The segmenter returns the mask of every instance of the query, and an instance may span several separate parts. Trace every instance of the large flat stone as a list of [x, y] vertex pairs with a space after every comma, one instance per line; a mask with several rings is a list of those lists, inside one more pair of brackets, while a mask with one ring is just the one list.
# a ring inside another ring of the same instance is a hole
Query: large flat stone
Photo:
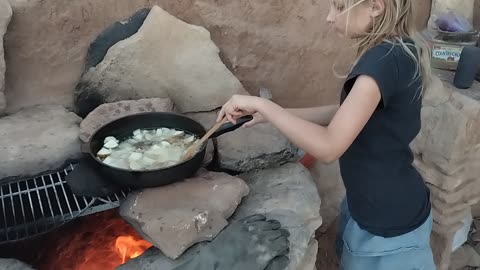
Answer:
[[340, 205], [346, 194], [345, 188], [340, 173], [339, 163], [335, 162], [327, 165], [317, 161], [310, 169], [312, 176], [315, 180], [319, 194], [322, 199], [321, 215], [323, 221], [322, 226], [318, 231], [325, 234], [327, 230], [335, 221], [340, 213]]
[[6, 32], [12, 16], [12, 9], [8, 0], [0, 0], [0, 115], [3, 114], [7, 106], [4, 92], [5, 88], [5, 74], [6, 68], [4, 56], [4, 46], [3, 44], [4, 36]]
[[25, 263], [15, 259], [4, 259], [0, 258], [0, 269], [3, 270], [33, 270], [33, 268]]
[[322, 219], [320, 215], [320, 207], [321, 201], [314, 181], [309, 171], [299, 163], [289, 163], [277, 168], [262, 170], [240, 175], [240, 177], [246, 181], [250, 188], [250, 192], [236, 212], [233, 219], [237, 220], [252, 214], [266, 214], [267, 218], [275, 219], [281, 222], [282, 226], [288, 229], [290, 233], [289, 239], [291, 244], [289, 253], [290, 263], [288, 270], [298, 269], [313, 270], [315, 265], [309, 265], [309, 268], [299, 268], [307, 259], [311, 255], [316, 259], [316, 254], [310, 254], [309, 247], [315, 236], [315, 232], [322, 224]]
[[96, 130], [105, 124], [125, 116], [145, 112], [174, 112], [174, 103], [168, 98], [150, 98], [152, 99], [128, 100], [124, 100], [116, 102], [103, 104], [99, 106], [89, 113], [85, 119], [80, 123], [80, 138], [83, 142], [87, 142]]
[[450, 82], [452, 74], [442, 75], [443, 85], [437, 83], [425, 92], [424, 105], [422, 111], [422, 130], [412, 146], [416, 157], [416, 164], [426, 181], [446, 191], [456, 190], [464, 184], [478, 178], [480, 174], [480, 98], [475, 89], [480, 90], [480, 83], [475, 83], [471, 91], [462, 91], [454, 88]]
[[13, 115], [0, 118], [0, 135], [1, 139], [0, 148], [3, 157], [0, 161], [0, 179], [11, 176], [24, 176], [31, 175], [61, 167], [67, 160], [78, 158], [80, 155], [79, 126], [81, 118], [65, 109], [61, 106], [40, 106], [23, 110]]
[[431, 241], [430, 241], [435, 262], [437, 270], [448, 270], [450, 265], [452, 249], [453, 245], [454, 232], [446, 233], [444, 234], [433, 231], [431, 237]]
[[248, 194], [249, 188], [241, 179], [221, 173], [202, 171], [197, 176], [178, 183], [162, 187], [142, 190], [142, 191], [129, 194], [128, 199], [120, 206], [120, 214], [148, 241], [160, 249], [166, 255], [171, 258], [177, 258], [187, 249], [196, 243], [213, 239], [228, 223], [226, 219], [232, 215], [244, 196]]
[[445, 203], [438, 199], [434, 197], [432, 199], [432, 204], [434, 204], [440, 214], [445, 215], [449, 215], [456, 212], [461, 211], [470, 207], [480, 202], [480, 199], [477, 197], [452, 204]]
[[469, 207], [465, 209], [460, 209], [462, 210], [452, 212], [447, 215], [440, 213], [437, 207], [438, 206], [434, 204], [432, 208], [432, 213], [436, 223], [442, 226], [446, 226], [451, 227], [455, 226], [464, 220], [467, 215], [471, 210]]
[[273, 167], [277, 167], [290, 161], [293, 161], [298, 158], [297, 153], [298, 149], [289, 142], [289, 140], [270, 124], [263, 124], [248, 128], [241, 128], [227, 134], [222, 135], [218, 137], [218, 165], [221, 169], [239, 172], [246, 172], [258, 169], [264, 169]]
[[[238, 172], [246, 172], [258, 169], [277, 167], [290, 161], [298, 159], [297, 152], [297, 148], [292, 145], [285, 136], [284, 136], [270, 124], [265, 124], [246, 129], [241, 128], [222, 135], [216, 138], [217, 146], [217, 158], [215, 166], [223, 170]], [[202, 124], [208, 131], [215, 123], [217, 115], [216, 111], [211, 112], [195, 113], [185, 114]]]
[[[464, 245], [454, 252], [451, 257], [450, 269], [455, 269], [455, 270], [476, 268], [480, 268], [480, 255], [473, 247], [468, 245]], [[466, 268], [466, 267], [470, 267], [471, 268]]]
[[[265, 170], [241, 175], [249, 185], [250, 191], [249, 195], [243, 199], [241, 204], [232, 218], [234, 220], [247, 216], [259, 213], [264, 214], [269, 218], [278, 219], [291, 234], [289, 238], [291, 244], [289, 256], [291, 262], [286, 270], [313, 270], [317, 252], [317, 243], [314, 238], [315, 230], [321, 225], [322, 220], [319, 214], [320, 208], [320, 199], [313, 180], [308, 171], [302, 165], [289, 163], [279, 168]], [[157, 249], [151, 249], [138, 258], [130, 261], [116, 269], [127, 270], [143, 270], [172, 269], [198, 253], [204, 243], [194, 246], [176, 260], [169, 259]]]
[[433, 185], [429, 185], [432, 195], [434, 202], [438, 204], [440, 211], [445, 214], [449, 214], [453, 211], [464, 209], [480, 201], [480, 183], [477, 181], [473, 181], [464, 185], [461, 189], [451, 192], [447, 192]]
[[157, 248], [153, 247], [144, 252], [141, 256], [130, 260], [124, 264], [116, 268], [116, 270], [172, 270], [176, 267], [186, 262], [199, 253], [200, 253], [202, 247], [206, 243], [200, 243], [195, 245], [186, 251], [183, 255], [176, 259], [171, 259], [166, 256]]
[[[85, 104], [98, 102], [99, 98], [106, 102], [112, 102], [127, 99], [132, 99], [158, 97], [170, 97], [180, 112], [210, 111], [222, 106], [233, 94], [247, 94], [238, 80], [224, 65], [219, 56], [219, 50], [210, 38], [210, 33], [205, 28], [188, 24], [176, 18], [155, 5], [136, 34], [129, 38], [121, 41], [110, 48], [101, 63], [87, 71], [83, 76], [76, 90], [76, 101]], [[87, 112], [82, 110], [81, 115]]]

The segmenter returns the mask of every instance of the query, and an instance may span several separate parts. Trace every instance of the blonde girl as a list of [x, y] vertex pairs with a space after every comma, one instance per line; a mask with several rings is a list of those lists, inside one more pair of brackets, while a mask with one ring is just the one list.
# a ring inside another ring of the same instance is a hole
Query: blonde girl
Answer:
[[341, 173], [346, 189], [346, 198], [342, 204], [341, 219], [337, 242], [337, 252], [340, 259], [340, 268], [347, 270], [435, 270], [429, 242], [432, 224], [429, 190], [413, 165], [413, 156], [409, 145], [419, 132], [421, 124], [420, 117], [422, 92], [427, 90], [431, 75], [428, 57], [430, 53], [414, 27], [413, 0], [332, 0], [327, 21], [339, 35], [358, 41], [358, 56], [341, 90], [340, 106], [333, 106], [299, 109], [285, 109], [270, 101], [252, 96], [233, 96], [223, 107], [218, 116], [219, 121], [224, 115], [232, 122], [244, 115], [254, 115], [254, 119], [244, 125], [248, 127], [269, 121], [294, 143], [321, 161], [328, 163], [339, 159]]

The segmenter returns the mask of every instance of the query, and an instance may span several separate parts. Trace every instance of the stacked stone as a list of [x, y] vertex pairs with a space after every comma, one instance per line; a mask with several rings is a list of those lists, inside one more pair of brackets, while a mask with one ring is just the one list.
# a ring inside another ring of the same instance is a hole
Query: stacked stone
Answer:
[[470, 207], [480, 201], [480, 87], [480, 83], [476, 83], [471, 90], [457, 90], [451, 83], [451, 74], [437, 72], [444, 80], [435, 77], [433, 85], [425, 92], [422, 111], [422, 129], [413, 146], [416, 159], [415, 164], [430, 187], [433, 207], [434, 224], [432, 238], [432, 243], [437, 269], [448, 269], [451, 255], [454, 236], [457, 231], [464, 226], [463, 221], [471, 209]]

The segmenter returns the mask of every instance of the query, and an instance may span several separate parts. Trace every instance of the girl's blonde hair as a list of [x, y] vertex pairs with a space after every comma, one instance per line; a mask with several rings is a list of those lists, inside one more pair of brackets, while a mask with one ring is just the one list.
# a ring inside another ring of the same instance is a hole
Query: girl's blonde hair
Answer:
[[[413, 8], [413, 0], [383, 0], [385, 4], [385, 10], [381, 16], [375, 17], [371, 28], [358, 39], [358, 54], [356, 62], [365, 53], [371, 48], [385, 41], [391, 43], [400, 44], [404, 50], [416, 63], [416, 68], [414, 81], [421, 77], [422, 81], [422, 92], [428, 89], [431, 81], [432, 73], [430, 61], [430, 50], [425, 39], [421, 36], [416, 27]], [[340, 6], [344, 7], [344, 13], [348, 13], [353, 8], [363, 2], [373, 0], [332, 0], [335, 6]], [[402, 38], [410, 38], [414, 43], [414, 45], [408, 44]], [[346, 31], [348, 31], [349, 19], [349, 14], [347, 14], [347, 27]], [[414, 52], [413, 46], [415, 46], [416, 55]]]

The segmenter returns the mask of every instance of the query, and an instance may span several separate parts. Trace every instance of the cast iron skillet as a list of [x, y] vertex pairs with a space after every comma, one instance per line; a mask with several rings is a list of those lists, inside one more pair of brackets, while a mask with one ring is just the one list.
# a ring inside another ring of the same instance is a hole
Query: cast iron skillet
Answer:
[[[113, 121], [99, 128], [92, 136], [88, 143], [82, 147], [82, 151], [95, 161], [91, 163], [94, 168], [101, 176], [114, 183], [124, 187], [139, 188], [153, 187], [165, 185], [193, 176], [202, 165], [206, 150], [206, 144], [193, 156], [188, 160], [176, 165], [162, 169], [145, 171], [138, 171], [116, 168], [105, 164], [96, 158], [96, 153], [102, 148], [104, 140], [107, 136], [113, 136], [121, 141], [126, 138], [132, 136], [134, 130], [140, 129], [172, 128], [196, 135], [199, 139], [207, 132], [201, 124], [194, 120], [184, 116], [172, 113], [156, 112], [146, 112], [127, 116]], [[217, 137], [228, 132], [234, 131], [248, 121], [252, 120], [252, 116], [245, 116], [237, 120], [237, 124], [228, 122], [219, 128], [210, 138]]]

